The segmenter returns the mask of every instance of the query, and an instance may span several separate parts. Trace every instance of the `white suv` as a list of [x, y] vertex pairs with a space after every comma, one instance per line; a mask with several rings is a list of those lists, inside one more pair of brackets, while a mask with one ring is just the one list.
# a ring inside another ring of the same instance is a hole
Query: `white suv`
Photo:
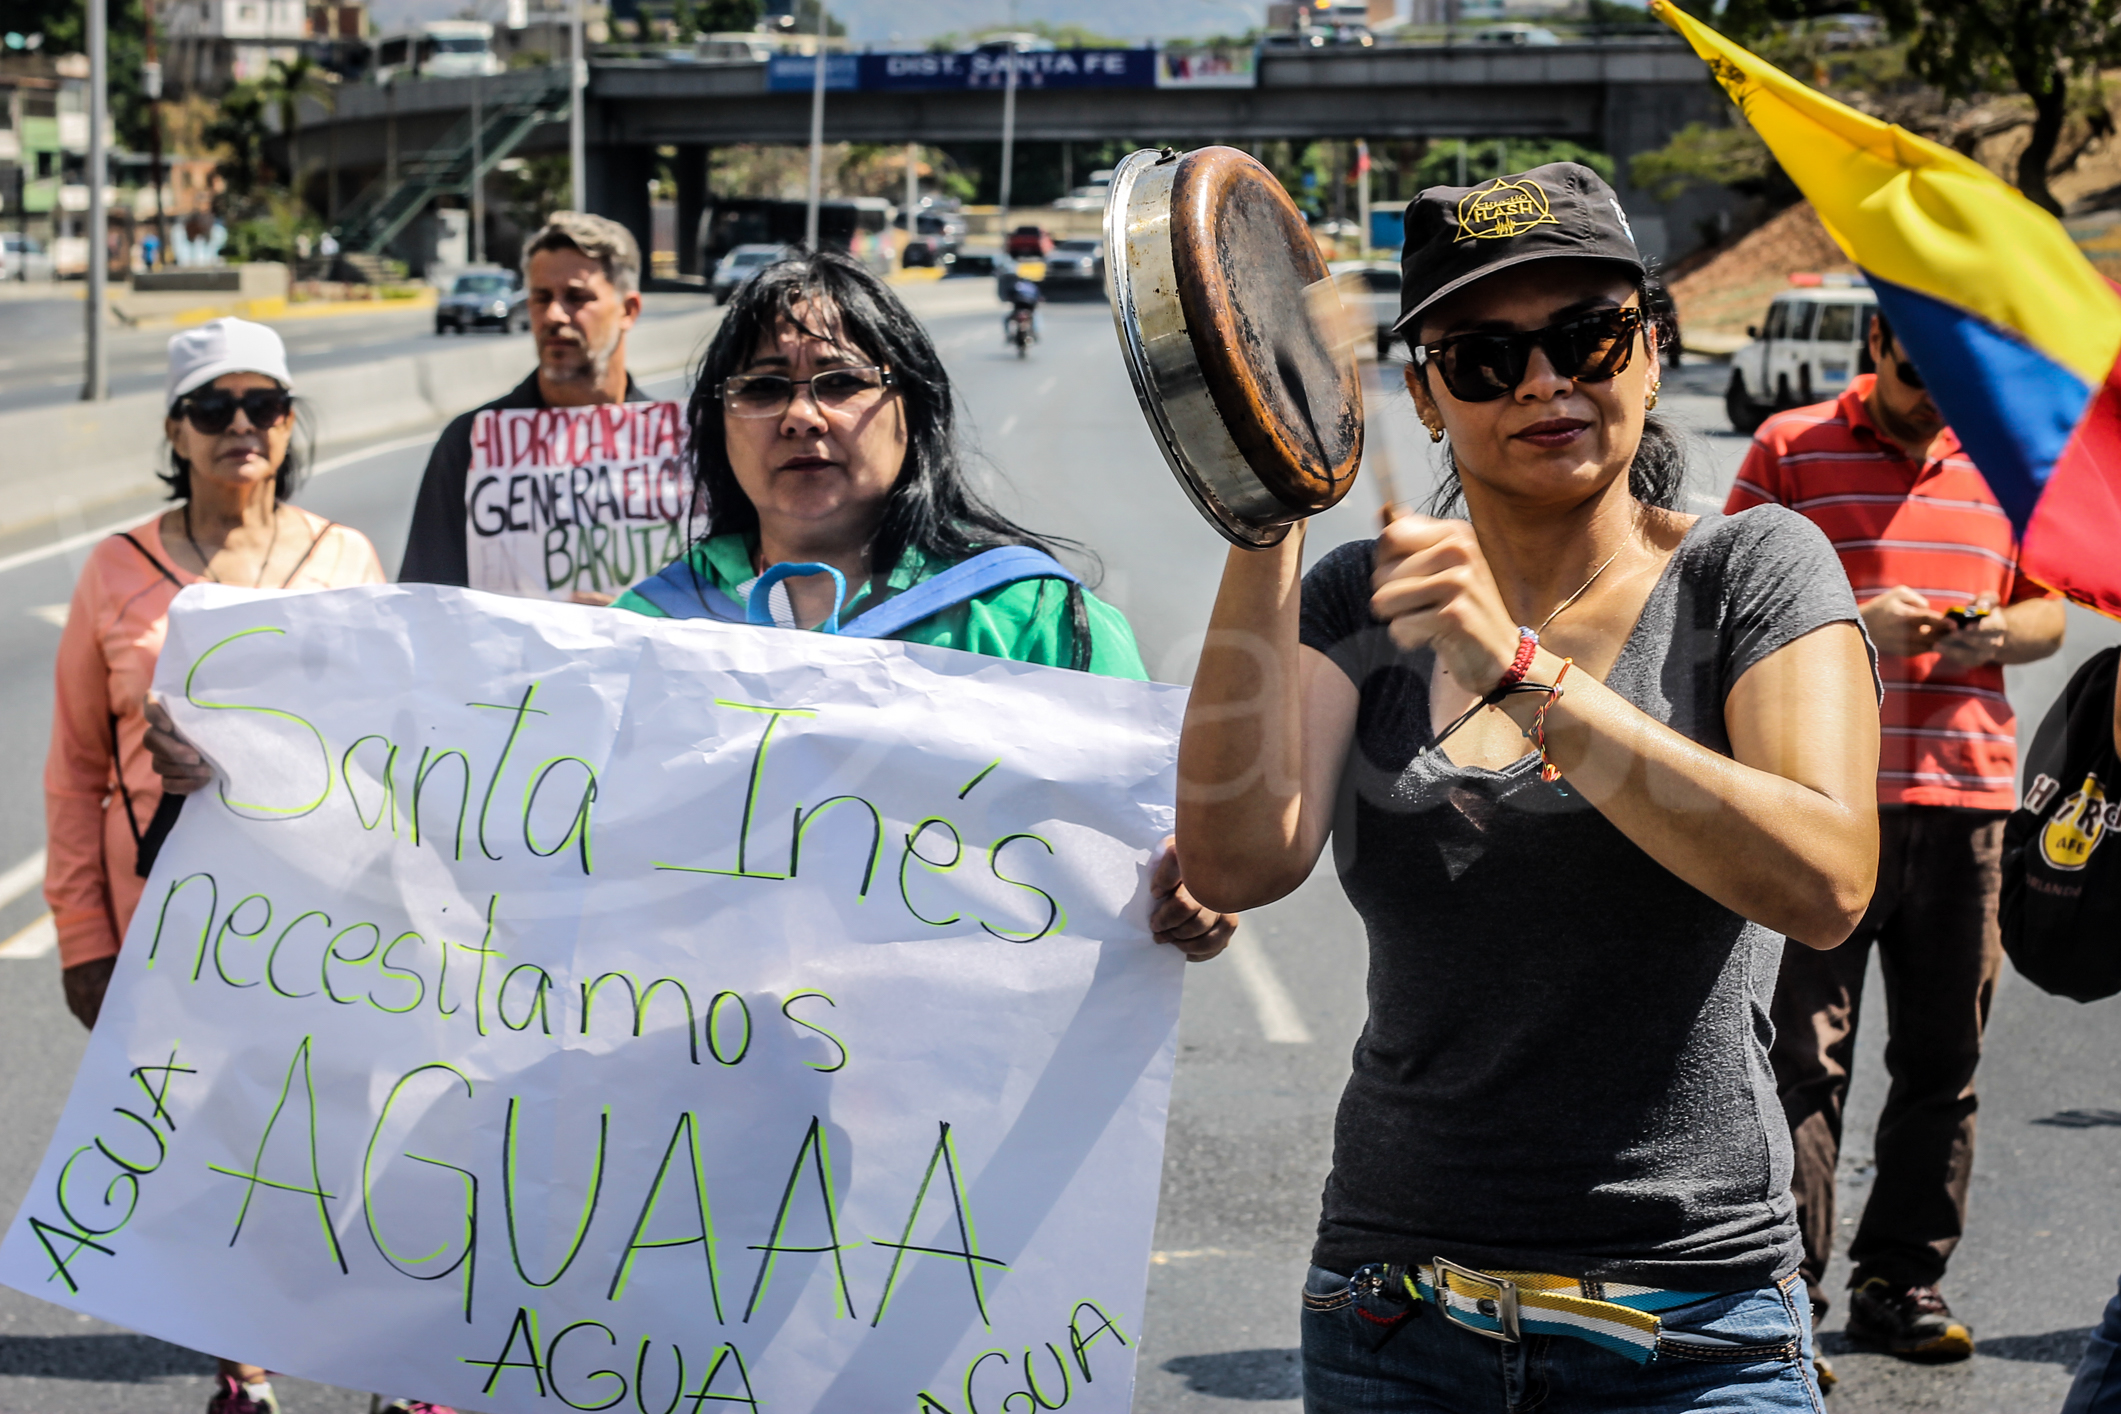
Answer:
[[1773, 297], [1764, 326], [1748, 327], [1754, 341], [1735, 353], [1725, 403], [1733, 429], [1750, 434], [1773, 412], [1838, 397], [1856, 374], [1873, 371], [1866, 340], [1877, 300], [1861, 276], [1839, 275], [1792, 277], [1797, 287]]

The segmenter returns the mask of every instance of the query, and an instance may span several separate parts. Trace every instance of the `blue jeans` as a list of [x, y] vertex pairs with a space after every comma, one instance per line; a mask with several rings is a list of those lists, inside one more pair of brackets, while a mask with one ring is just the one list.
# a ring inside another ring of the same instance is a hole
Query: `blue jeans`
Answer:
[[1724, 1411], [1728, 1414], [1824, 1414], [1811, 1374], [1812, 1334], [1801, 1281], [1795, 1274], [1776, 1286], [1725, 1294], [1662, 1314], [1666, 1332], [1701, 1334], [1737, 1344], [1709, 1347], [1666, 1342], [1655, 1359], [1643, 1366], [1583, 1340], [1531, 1334], [1518, 1343], [1506, 1344], [1450, 1323], [1429, 1303], [1405, 1303], [1357, 1292], [1349, 1278], [1313, 1266], [1305, 1285], [1301, 1320], [1305, 1414], [1510, 1414], [1533, 1410], [1586, 1414], [1652, 1414], [1653, 1410]]
[[2101, 1324], [2093, 1334], [2064, 1405], [2062, 1414], [2121, 1414], [2121, 1291], [2106, 1307]]

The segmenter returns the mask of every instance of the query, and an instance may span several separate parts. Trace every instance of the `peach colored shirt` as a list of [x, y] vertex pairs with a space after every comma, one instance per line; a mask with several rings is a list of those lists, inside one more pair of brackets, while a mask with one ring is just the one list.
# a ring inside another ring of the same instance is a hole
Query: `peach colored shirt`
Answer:
[[[67, 967], [117, 954], [145, 882], [135, 874], [136, 844], [120, 782], [130, 794], [132, 817], [144, 832], [161, 800], [160, 781], [144, 748], [144, 701], [166, 633], [168, 608], [181, 586], [204, 581], [176, 566], [163, 545], [158, 516], [129, 532], [161, 568], [120, 536], [107, 537], [91, 553], [75, 587], [56, 659], [56, 711], [45, 774], [48, 850], [45, 896], [54, 917], [62, 965]], [[385, 582], [375, 549], [363, 534], [297, 508], [316, 543], [286, 587], [297, 591]], [[118, 751], [118, 770], [113, 763], [113, 717]]]

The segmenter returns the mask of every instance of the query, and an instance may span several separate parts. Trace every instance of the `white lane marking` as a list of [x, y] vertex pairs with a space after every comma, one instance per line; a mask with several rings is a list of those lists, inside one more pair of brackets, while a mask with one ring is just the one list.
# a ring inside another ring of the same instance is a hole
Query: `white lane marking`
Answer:
[[55, 627], [63, 630], [68, 620], [69, 604], [65, 603], [27, 607], [24, 612], [31, 616], [42, 620]]
[[1264, 1038], [1271, 1043], [1309, 1044], [1313, 1037], [1268, 957], [1254, 938], [1240, 932], [1225, 951], [1252, 1003]]
[[47, 868], [47, 851], [41, 848], [33, 855], [0, 874], [0, 909], [10, 905], [41, 883]]
[[57, 944], [56, 928], [52, 916], [48, 912], [0, 945], [0, 960], [31, 960], [43, 957], [55, 951]]
[[1005, 418], [997, 432], [998, 438], [1006, 438], [1010, 436], [1020, 421], [1020, 415], [1013, 412]]
[[1047, 377], [1035, 390], [1035, 396], [1043, 397], [1051, 393], [1057, 385], [1057, 375]]
[[[0, 558], [0, 573], [42, 561], [94, 543], [138, 523], [142, 517], [136, 516], [62, 539], [46, 546]], [[380, 444], [319, 462], [308, 474], [312, 477], [323, 476], [365, 460], [433, 442], [440, 431], [432, 431]]]

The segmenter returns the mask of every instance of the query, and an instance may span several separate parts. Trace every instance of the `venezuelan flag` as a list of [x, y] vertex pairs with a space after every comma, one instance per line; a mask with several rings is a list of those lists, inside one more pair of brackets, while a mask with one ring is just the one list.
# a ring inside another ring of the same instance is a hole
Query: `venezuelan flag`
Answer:
[[1976, 162], [1930, 140], [1873, 119], [1808, 88], [1663, 0], [1653, 0], [1652, 11], [1687, 39], [1817, 211], [1830, 234], [1867, 276], [1880, 304], [1939, 407], [2020, 532], [2024, 574], [2110, 615], [2121, 618], [2121, 292], [2096, 271], [2054, 218]]

